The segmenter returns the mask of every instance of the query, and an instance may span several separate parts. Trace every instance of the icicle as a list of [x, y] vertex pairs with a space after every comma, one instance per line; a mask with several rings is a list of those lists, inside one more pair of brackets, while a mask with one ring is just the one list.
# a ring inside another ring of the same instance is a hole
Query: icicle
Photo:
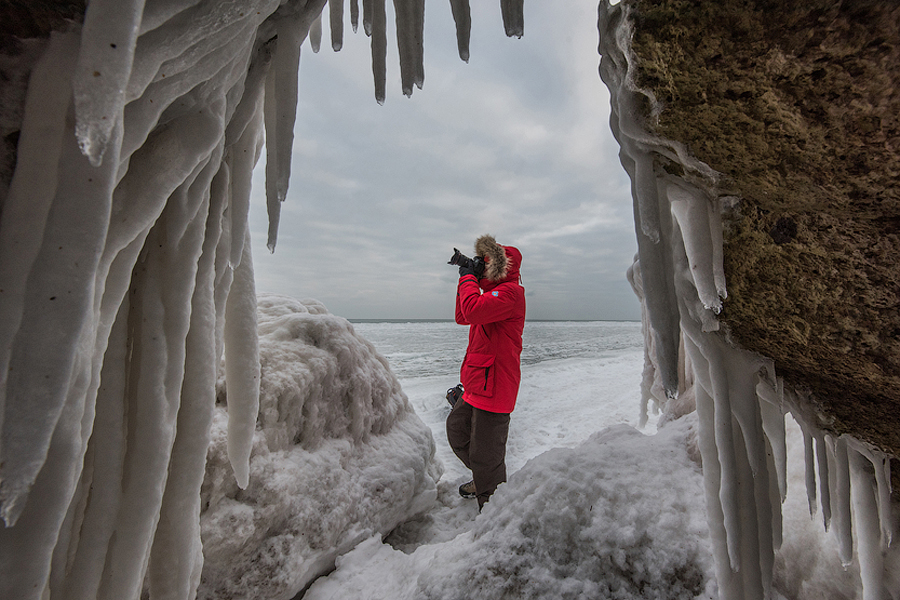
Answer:
[[[158, 523], [151, 548], [148, 576], [150, 595], [155, 600], [181, 600], [196, 597], [203, 560], [200, 532], [200, 491], [205, 472], [206, 453], [209, 443], [209, 432], [215, 400], [216, 361], [215, 356], [215, 308], [213, 294], [215, 249], [221, 226], [222, 212], [227, 205], [225, 195], [211, 196], [197, 275], [197, 284], [191, 300], [190, 325], [185, 343], [185, 368], [175, 436]], [[202, 185], [195, 191], [201, 193], [208, 188]]]
[[[70, 99], [70, 83], [66, 76], [74, 70], [79, 41], [75, 33], [52, 34], [46, 50], [32, 71], [17, 148], [17, 163], [7, 195], [3, 202], [0, 229], [0, 296], [0, 368], [0, 432], [2, 432], [10, 350], [23, 313], [28, 275], [40, 251], [48, 216], [57, 187], [59, 162]], [[4, 452], [0, 442], [0, 458]]]
[[304, 25], [296, 18], [281, 20], [278, 29], [278, 38], [273, 61], [268, 74], [265, 103], [266, 146], [267, 150], [266, 175], [266, 191], [269, 225], [267, 247], [273, 253], [276, 246], [281, 204], [286, 198], [290, 176], [293, 135], [297, 104], [300, 46], [308, 31], [309, 24]]
[[425, 9], [423, 0], [394, 0], [394, 4], [401, 75], [402, 92], [407, 96], [411, 96], [413, 92], [413, 85], [421, 89], [424, 82], [424, 45], [423, 41]]
[[[874, 481], [876, 485], [876, 492], [877, 509], [880, 523], [882, 547], [887, 548], [891, 546], [893, 531], [895, 526], [891, 508], [891, 497], [892, 491], [890, 467], [890, 457], [868, 444], [863, 443], [852, 438], [847, 438], [848, 444], [851, 449], [866, 459], [871, 465], [874, 475]], [[857, 466], [865, 467], [865, 463], [861, 463]]]
[[[21, 323], [10, 348], [5, 392], [0, 469], [0, 516], [8, 526], [14, 524], [23, 507], [31, 486], [43, 464], [59, 417], [68, 397], [72, 402], [79, 392], [71, 389], [81, 377], [89, 376], [91, 367], [87, 358], [79, 351], [86, 342], [92, 348], [95, 328], [93, 306], [96, 292], [94, 277], [108, 229], [112, 189], [115, 179], [121, 128], [117, 126], [111, 131], [109, 161], [98, 168], [92, 167], [78, 149], [71, 130], [62, 139], [56, 191], [48, 212], [40, 249], [33, 262], [22, 297]], [[87, 390], [90, 381], [84, 381], [80, 394]], [[73, 469], [82, 457], [73, 455]]]
[[343, 43], [343, 0], [328, 0], [329, 5], [330, 27], [332, 49], [336, 52], [341, 50]]
[[195, 140], [193, 162], [199, 163], [189, 178], [176, 191], [148, 237], [142, 262], [135, 272], [131, 295], [130, 336], [135, 346], [129, 362], [128, 388], [126, 392], [128, 431], [122, 490], [122, 501], [103, 576], [98, 600], [133, 598], [139, 595], [158, 517], [162, 505], [175, 434], [185, 370], [185, 345], [190, 323], [190, 299], [194, 290], [207, 216], [201, 211], [210, 176], [209, 163], [216, 163], [221, 155], [203, 158], [206, 144], [220, 140], [224, 129], [222, 122], [216, 123], [216, 112], [220, 118], [223, 111], [213, 109], [196, 116], [211, 126], [205, 139]]
[[[783, 523], [782, 506], [784, 499], [777, 475], [778, 471], [775, 454], [772, 450], [767, 437], [766, 446], [769, 450], [766, 455], [766, 462], [765, 475], [769, 482], [768, 513], [770, 517], [772, 549], [772, 558], [774, 562], [774, 552], [782, 547], [783, 539]], [[763, 570], [763, 575], [769, 578], [770, 585], [772, 572]], [[782, 429], [783, 427], [783, 414], [782, 416]]]
[[840, 558], [845, 567], [851, 564], [853, 557], [853, 541], [852, 536], [850, 474], [849, 460], [847, 444], [844, 439], [825, 436], [828, 444], [830, 466], [829, 473], [829, 483], [831, 491], [834, 533], [837, 539]]
[[820, 500], [823, 510], [823, 520], [826, 531], [830, 529], [833, 510], [833, 496], [832, 492], [831, 481], [834, 476], [834, 467], [830, 465], [829, 454], [824, 436], [820, 433], [815, 435], [816, 443], [816, 452], [819, 477]]
[[321, 46], [321, 41], [323, 33], [322, 20], [322, 15], [320, 14], [313, 22], [310, 28], [309, 37], [310, 43], [310, 47], [314, 53], [319, 53]]
[[714, 263], [713, 241], [710, 234], [712, 226], [709, 221], [709, 202], [699, 189], [685, 189], [686, 184], [679, 181], [669, 181], [666, 190], [671, 209], [677, 220], [682, 234], [689, 265], [689, 275], [705, 308], [716, 313], [721, 312], [722, 304], [717, 291]]
[[88, 489], [88, 501], [80, 530], [80, 538], [70, 564], [59, 567], [67, 571], [62, 597], [68, 600], [91, 600], [97, 598], [100, 582], [110, 540], [113, 535], [115, 519], [120, 507], [120, 492], [124, 462], [126, 426], [123, 398], [126, 385], [125, 373], [129, 348], [127, 337], [129, 304], [127, 299], [121, 306], [110, 334], [101, 377], [104, 383], [97, 396], [96, 407], [97, 417], [90, 442], [90, 451], [93, 456], [93, 467]]
[[516, 37], [521, 38], [524, 32], [524, 0], [501, 0], [501, 10], [505, 31], [508, 37]]
[[713, 274], [717, 296], [722, 299], [727, 298], [727, 294], [724, 264], [724, 238], [722, 218], [718, 205], [708, 201], [707, 206], [711, 243], [712, 262]]
[[386, 97], [386, 63], [387, 45], [385, 0], [363, 0], [364, 16], [364, 28], [367, 35], [371, 36], [372, 71], [374, 79], [375, 97], [378, 104], [383, 105]]
[[226, 129], [226, 144], [229, 148], [225, 158], [227, 169], [218, 180], [225, 178], [230, 179], [224, 185], [231, 197], [229, 205], [231, 243], [228, 255], [231, 266], [239, 264], [243, 253], [244, 231], [248, 218], [253, 169], [258, 160], [260, 146], [264, 138], [263, 107], [267, 73], [271, 56], [268, 45], [260, 50], [256, 60], [251, 62], [248, 75], [243, 84], [243, 94], [240, 102], [234, 111], [231, 121]]
[[[758, 382], [756, 386], [756, 393], [761, 402], [759, 403], [763, 429], [771, 448], [781, 501], [785, 500], [787, 492], [787, 454], [784, 409], [782, 400], [781, 383], [773, 377], [774, 367], [771, 363], [766, 367], [766, 378], [761, 370], [758, 376]], [[773, 388], [773, 380], [775, 385], [780, 389]]]
[[871, 464], [867, 458], [852, 448], [847, 449], [851, 481], [854, 524], [858, 546], [857, 554], [859, 561], [863, 592], [863, 600], [882, 600], [886, 598], [882, 584], [884, 568], [884, 561], [882, 541], [882, 529], [879, 516], [877, 486], [869, 471]]
[[356, 34], [358, 30], [359, 14], [359, 0], [351, 0], [350, 4], [351, 20], [352, 31]]
[[721, 351], [725, 373], [727, 373], [728, 391], [732, 413], [743, 433], [747, 456], [754, 478], [764, 469], [765, 457], [765, 444], [760, 407], [756, 392], [759, 371], [763, 363], [756, 355], [722, 344]]
[[704, 475], [704, 485], [707, 503], [707, 515], [713, 552], [715, 557], [716, 577], [721, 597], [733, 600], [743, 600], [744, 596], [741, 578], [735, 574], [729, 552], [728, 532], [725, 526], [726, 519], [721, 498], [721, 489], [722, 473], [719, 455], [720, 448], [716, 445], [715, 432], [717, 418], [715, 404], [710, 393], [712, 386], [709, 376], [709, 366], [700, 349], [690, 337], [685, 337], [685, 346], [695, 370], [697, 384], [695, 388], [697, 408], [699, 420], [699, 438], [698, 442], [702, 458]]
[[[731, 491], [734, 495], [728, 500], [734, 503], [741, 519], [737, 531], [738, 537], [736, 541], [740, 554], [738, 572], [742, 577], [745, 597], [753, 599], [763, 599], [769, 597], [768, 591], [772, 569], [774, 563], [772, 539], [771, 514], [768, 508], [768, 481], [758, 481], [755, 477], [746, 453], [740, 450], [746, 448], [746, 440], [742, 440], [743, 434], [739, 426], [734, 431], [735, 442], [743, 447], [735, 450], [736, 470], [732, 475], [735, 488]], [[758, 474], [765, 478], [765, 472], [760, 470]], [[736, 533], [729, 530], [729, 535]]]
[[246, 488], [249, 482], [249, 462], [259, 405], [260, 372], [256, 314], [256, 300], [249, 237], [249, 227], [245, 231], [244, 255], [236, 270], [226, 306], [225, 335], [226, 388], [228, 396], [228, 455], [239, 487]]
[[[639, 230], [637, 236], [638, 248], [641, 264], [641, 275], [649, 322], [655, 339], [657, 361], [660, 371], [660, 376], [667, 393], [674, 398], [678, 387], [678, 372], [679, 316], [674, 288], [670, 274], [671, 269], [669, 256], [662, 244], [653, 242]], [[633, 185], [636, 225], [640, 230], [641, 226], [637, 223], [640, 219], [638, 207], [656, 201], [655, 188], [651, 198], [639, 195], [636, 184]], [[624, 156], [622, 164], [627, 164]]]
[[456, 31], [459, 57], [465, 62], [469, 61], [470, 55], [469, 46], [471, 30], [471, 14], [469, 0], [450, 0], [452, 14], [456, 25]]
[[101, 164], [114, 127], [121, 121], [127, 83], [130, 77], [138, 31], [145, 0], [92, 0], [87, 7], [82, 33], [82, 42], [77, 65], [72, 82], [75, 106], [76, 120], [75, 130], [81, 150], [95, 167]]
[[657, 179], [652, 156], [649, 152], [636, 150], [628, 154], [634, 159], [633, 185], [633, 195], [638, 199], [636, 219], [639, 223], [641, 232], [654, 244], [659, 243], [660, 239], [660, 204]]
[[371, 37], [373, 33], [375, 13], [375, 0], [362, 0], [363, 4], [363, 25], [365, 34]]
[[652, 338], [650, 334], [644, 299], [641, 277], [639, 257], [635, 256], [634, 263], [626, 270], [626, 276], [641, 304], [642, 320], [642, 333], [644, 341], [644, 365], [641, 383], [641, 397], [639, 417], [639, 427], [643, 428], [648, 420], [648, 411], [649, 401], [653, 396], [652, 391], [655, 378], [655, 370], [652, 358]]
[[22, 600], [42, 600], [50, 573], [51, 561], [71, 496], [77, 484], [78, 474], [73, 460], [81, 454], [81, 422], [84, 407], [76, 402], [67, 402], [62, 409], [59, 421], [46, 454], [46, 460], [31, 488], [31, 497], [41, 501], [30, 501], [17, 512], [15, 526], [0, 527], [0, 563], [4, 567], [0, 580], [0, 598]]
[[707, 358], [709, 362], [709, 368], [715, 411], [714, 431], [716, 445], [719, 449], [720, 464], [722, 472], [720, 484], [720, 499], [725, 517], [724, 523], [728, 536], [728, 551], [732, 570], [738, 571], [740, 567], [740, 554], [741, 522], [738, 501], [747, 490], [738, 489], [738, 459], [735, 448], [734, 433], [732, 425], [732, 413], [726, 376], [722, 363], [717, 351], [713, 350]]
[[815, 457], [813, 445], [813, 437], [803, 428], [805, 468], [805, 480], [810, 517], [815, 516], [817, 504], [816, 486], [815, 463]]

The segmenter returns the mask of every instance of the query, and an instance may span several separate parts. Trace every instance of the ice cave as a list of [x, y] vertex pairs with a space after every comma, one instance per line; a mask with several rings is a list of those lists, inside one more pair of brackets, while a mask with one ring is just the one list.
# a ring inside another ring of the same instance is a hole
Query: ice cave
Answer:
[[[319, 42], [328, 21], [332, 48], [340, 50], [345, 20], [370, 38], [375, 102], [384, 102], [388, 25], [384, 0], [334, 0], [43, 0], [0, 4], [0, 574], [0, 598], [11, 599], [265, 598], [291, 600], [373, 531], [385, 535], [434, 499], [433, 444], [379, 355], [322, 306], [256, 295], [247, 216], [252, 170], [265, 150], [269, 248], [276, 247], [280, 211], [290, 180], [300, 49]], [[644, 411], [656, 406], [672, 425], [695, 412], [718, 597], [726, 600], [786, 598], [772, 574], [782, 538], [781, 503], [786, 494], [785, 417], [796, 420], [804, 432], [809, 509], [836, 538], [843, 562], [859, 564], [859, 599], [900, 600], [900, 554], [897, 550], [900, 363], [896, 272], [900, 8], [876, 1], [791, 4], [735, 1], [603, 0], [598, 9], [599, 76], [611, 91], [612, 130], [631, 183], [638, 253], [628, 277], [641, 300], [645, 338]], [[424, 0], [393, 0], [404, 95], [424, 83]], [[347, 501], [327, 526], [318, 518], [324, 500], [305, 482], [311, 467], [281, 470], [299, 451]], [[248, 552], [226, 534], [201, 540], [201, 527], [216, 522], [253, 541], [255, 566], [237, 585], [225, 573]], [[469, 0], [450, 0], [462, 61], [469, 57]], [[525, 34], [523, 0], [500, 0], [506, 36]], [[383, 463], [402, 464], [403, 477], [377, 475]], [[370, 471], [374, 487], [340, 476]], [[310, 394], [296, 398], [284, 391], [311, 381]], [[371, 461], [347, 469], [363, 444]], [[336, 410], [320, 400], [322, 393], [342, 400]], [[622, 447], [635, 440], [613, 432]]]

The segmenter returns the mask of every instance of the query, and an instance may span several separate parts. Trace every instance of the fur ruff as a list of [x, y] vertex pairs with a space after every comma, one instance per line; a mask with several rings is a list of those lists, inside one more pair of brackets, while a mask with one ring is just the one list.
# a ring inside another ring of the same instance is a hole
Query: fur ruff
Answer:
[[508, 273], [509, 261], [505, 251], [504, 247], [497, 243], [494, 237], [490, 235], [483, 235], [476, 240], [475, 245], [475, 256], [490, 256], [490, 262], [487, 263], [483, 277], [491, 281], [496, 282], [500, 281], [506, 278]]

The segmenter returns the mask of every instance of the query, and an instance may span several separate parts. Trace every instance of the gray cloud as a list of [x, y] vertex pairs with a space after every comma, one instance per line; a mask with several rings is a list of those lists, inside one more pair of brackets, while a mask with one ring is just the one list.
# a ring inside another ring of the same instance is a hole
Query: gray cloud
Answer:
[[424, 87], [408, 99], [401, 95], [394, 34], [390, 32], [387, 101], [380, 107], [374, 99], [368, 38], [346, 25], [344, 47], [338, 54], [329, 50], [327, 24], [321, 52], [314, 55], [306, 44], [301, 58], [300, 89], [290, 192], [283, 206], [278, 245], [273, 256], [266, 250], [263, 164], [255, 171], [251, 226], [258, 289], [320, 299], [333, 313], [350, 318], [452, 318], [457, 270], [445, 264], [454, 246], [471, 256], [473, 240], [482, 233], [493, 233], [501, 243], [517, 245], [523, 253], [523, 278], [527, 290], [529, 318], [576, 319], [638, 319], [641, 310], [624, 276], [636, 250], [628, 179], [618, 161], [618, 147], [609, 131], [609, 96], [598, 75], [596, 4], [589, 0], [543, 0], [526, 3], [526, 27], [523, 39], [506, 39], [495, 3], [474, 3], [470, 62], [459, 61], [449, 3], [428, 3], [426, 17]]

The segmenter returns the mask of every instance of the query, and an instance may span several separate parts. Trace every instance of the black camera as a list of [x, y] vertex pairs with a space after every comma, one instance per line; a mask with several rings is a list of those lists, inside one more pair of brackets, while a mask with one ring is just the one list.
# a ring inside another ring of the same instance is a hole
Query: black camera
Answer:
[[456, 265], [473, 269], [476, 277], [481, 278], [485, 267], [485, 263], [482, 257], [476, 256], [473, 260], [461, 253], [458, 249], [454, 248], [454, 253], [448, 263], [451, 265]]

